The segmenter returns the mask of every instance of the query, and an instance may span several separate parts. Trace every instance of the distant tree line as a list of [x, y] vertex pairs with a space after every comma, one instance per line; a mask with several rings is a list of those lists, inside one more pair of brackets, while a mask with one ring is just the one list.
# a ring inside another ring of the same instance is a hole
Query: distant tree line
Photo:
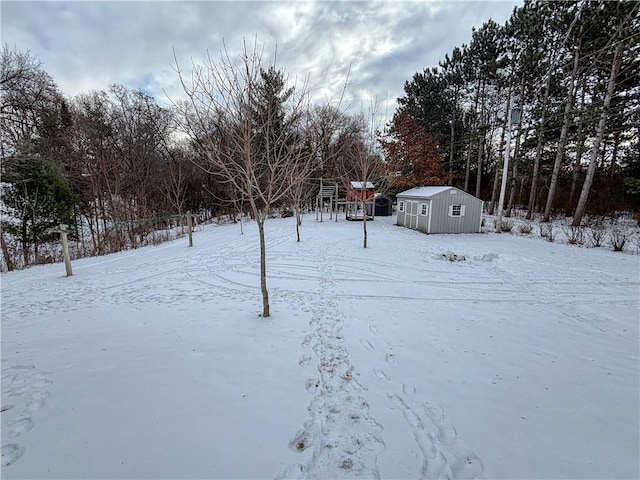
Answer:
[[[490, 214], [494, 211], [499, 192], [510, 108], [522, 108], [521, 120], [513, 128], [506, 208], [507, 217], [515, 206], [527, 208], [529, 218], [539, 213], [545, 222], [555, 213], [573, 215], [573, 223], [579, 226], [585, 213], [606, 214], [623, 209], [640, 209], [640, 3], [633, 1], [596, 1], [586, 0], [555, 2], [528, 0], [515, 10], [504, 26], [490, 20], [472, 31], [471, 42], [455, 48], [440, 61], [438, 66], [417, 73], [404, 85], [404, 94], [386, 133], [395, 145], [410, 121], [434, 138], [422, 140], [422, 144], [436, 143], [435, 153], [440, 163], [429, 161], [431, 170], [424, 180], [451, 182], [488, 202]], [[412, 167], [414, 161], [408, 157], [398, 171]], [[449, 174], [433, 175], [439, 165]]]
[[0, 237], [5, 268], [13, 268], [48, 261], [41, 248], [53, 239], [52, 227], [66, 223], [82, 242], [82, 255], [94, 255], [144, 245], [158, 228], [172, 226], [188, 210], [203, 217], [251, 215], [261, 228], [272, 211], [285, 207], [294, 209], [300, 227], [301, 215], [317, 194], [320, 180], [345, 186], [349, 180], [370, 181], [390, 192], [425, 184], [455, 184], [487, 201], [492, 214], [498, 196], [510, 107], [520, 106], [524, 113], [513, 129], [506, 215], [520, 205], [548, 220], [556, 211], [572, 214], [579, 225], [585, 212], [597, 214], [640, 206], [640, 96], [639, 3], [579, 0], [566, 2], [526, 1], [502, 27], [491, 20], [472, 32], [471, 43], [454, 48], [437, 66], [415, 74], [404, 86], [405, 93], [391, 122], [379, 133], [363, 115], [348, 115], [337, 104], [312, 104], [306, 84], [295, 85], [277, 65], [263, 62], [255, 45], [235, 56], [223, 51], [219, 58], [191, 62], [185, 75], [176, 60], [175, 66], [185, 94], [165, 108], [145, 92], [116, 85], [66, 98], [40, 62], [28, 53], [5, 45], [1, 51], [0, 92], [2, 230]]
[[[290, 85], [286, 75], [274, 65], [265, 65], [254, 50], [240, 55], [192, 65], [188, 77], [196, 83], [185, 87], [186, 98], [164, 107], [146, 93], [116, 85], [66, 98], [36, 57], [6, 45], [2, 49], [0, 85], [2, 231], [0, 235], [4, 265], [10, 269], [51, 260], [41, 249], [54, 239], [52, 228], [66, 223], [85, 246], [82, 255], [96, 255], [144, 245], [156, 229], [176, 223], [176, 218], [188, 211], [205, 218], [228, 215], [233, 219], [248, 213], [261, 226], [273, 209], [293, 208], [298, 216], [314, 200], [320, 178], [341, 183], [357, 174], [354, 161], [361, 150], [356, 145], [373, 143], [362, 117], [348, 115], [334, 105], [312, 105], [305, 87]], [[248, 74], [241, 66], [253, 69]]]
[[63, 223], [84, 231], [91, 240], [90, 253], [97, 254], [122, 249], [125, 245], [137, 246], [148, 232], [151, 225], [138, 220], [178, 214], [190, 209], [201, 210], [206, 204], [202, 187], [208, 180], [198, 175], [189, 159], [190, 152], [171, 138], [175, 128], [171, 112], [158, 106], [152, 97], [114, 84], [104, 91], [84, 93], [71, 99], [65, 98], [40, 63], [30, 55], [4, 45], [2, 52], [0, 82], [1, 93], [2, 163], [2, 239], [6, 262], [7, 235], [19, 239], [23, 265], [40, 262], [39, 246], [52, 239], [51, 228]]

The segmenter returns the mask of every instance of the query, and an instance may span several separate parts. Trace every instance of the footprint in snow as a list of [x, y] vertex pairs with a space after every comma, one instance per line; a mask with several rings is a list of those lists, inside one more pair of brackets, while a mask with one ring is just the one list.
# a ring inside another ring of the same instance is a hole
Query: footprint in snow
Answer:
[[481, 477], [484, 471], [483, 463], [474, 452], [459, 445], [455, 427], [447, 422], [444, 415], [444, 410], [438, 407], [433, 407], [427, 402], [422, 401], [417, 397], [415, 389], [405, 386], [403, 388], [403, 396], [387, 392], [387, 397], [394, 405], [400, 409], [405, 419], [412, 429], [414, 438], [422, 453], [423, 464], [421, 468], [421, 478], [450, 478], [471, 479]]
[[314, 378], [308, 378], [305, 383], [305, 387], [306, 391], [310, 393], [314, 393], [318, 388], [320, 383], [318, 379]]
[[363, 347], [370, 351], [372, 351], [374, 350], [374, 346], [366, 339], [360, 339], [360, 343], [361, 343]]
[[385, 356], [385, 360], [388, 364], [392, 364], [395, 363], [396, 357], [397, 356], [393, 353], [387, 353]]
[[450, 465], [450, 468], [454, 478], [463, 479], [472, 479], [479, 478], [484, 472], [484, 467], [482, 462], [473, 451], [468, 450], [468, 451], [459, 453], [457, 458], [452, 461]]
[[25, 452], [25, 448], [17, 444], [6, 444], [1, 446], [2, 467], [6, 467], [12, 464], [20, 458]]
[[305, 355], [301, 357], [298, 362], [299, 366], [307, 366], [311, 361], [311, 356]]
[[30, 414], [32, 414], [40, 410], [44, 407], [49, 396], [49, 392], [36, 391], [31, 394], [31, 397], [26, 406], [25, 411]]
[[390, 378], [383, 370], [379, 369], [373, 369], [373, 372], [376, 377], [380, 380], [384, 380], [388, 381], [391, 379]]
[[[3, 405], [0, 411], [5, 412], [18, 406], [21, 411], [17, 418], [3, 422], [3, 439], [17, 438], [29, 433], [36, 425], [31, 416], [44, 408], [50, 395], [48, 388], [53, 382], [50, 378], [50, 373], [37, 370], [34, 365], [17, 365], [4, 370], [2, 378], [3, 388], [3, 397], [17, 398], [15, 403]], [[24, 455], [26, 448], [16, 443], [9, 443], [2, 446], [2, 466], [6, 467], [14, 463]]]
[[52, 381], [47, 378], [47, 374], [43, 373], [38, 373], [34, 375], [33, 376], [31, 382], [31, 386], [35, 388], [43, 388], [53, 383]]
[[20, 436], [28, 432], [33, 429], [35, 425], [32, 419], [28, 417], [24, 418], [21, 418], [9, 424], [6, 433], [9, 438], [15, 438]]

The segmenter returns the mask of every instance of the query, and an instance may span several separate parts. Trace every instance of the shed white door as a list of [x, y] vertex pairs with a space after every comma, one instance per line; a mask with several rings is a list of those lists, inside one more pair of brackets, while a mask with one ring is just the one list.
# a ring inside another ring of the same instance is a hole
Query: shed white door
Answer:
[[413, 229], [417, 229], [418, 225], [418, 216], [419, 202], [413, 201], [407, 201], [406, 220], [406, 226]]

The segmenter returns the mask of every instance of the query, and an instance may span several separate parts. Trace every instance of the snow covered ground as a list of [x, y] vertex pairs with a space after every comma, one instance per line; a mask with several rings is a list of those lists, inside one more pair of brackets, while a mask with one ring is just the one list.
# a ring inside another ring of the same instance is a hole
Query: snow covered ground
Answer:
[[[267, 221], [268, 271], [272, 318], [260, 318], [258, 229], [247, 223], [242, 236], [238, 225], [202, 227], [189, 249], [186, 239], [113, 255], [74, 261], [74, 277], [65, 278], [61, 263], [2, 275], [2, 478], [26, 478], [632, 478], [639, 478], [639, 358], [640, 266], [638, 256], [558, 244], [508, 234], [426, 235], [395, 226], [391, 217], [369, 223], [370, 249], [361, 248], [362, 223], [318, 221], [307, 215], [302, 226], [302, 243], [295, 243], [295, 218]], [[467, 260], [453, 263], [441, 258], [449, 250]]]

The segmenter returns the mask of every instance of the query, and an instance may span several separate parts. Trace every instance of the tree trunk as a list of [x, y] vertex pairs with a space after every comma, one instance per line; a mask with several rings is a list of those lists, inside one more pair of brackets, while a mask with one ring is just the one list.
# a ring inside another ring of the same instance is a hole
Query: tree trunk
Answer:
[[570, 120], [570, 114], [573, 108], [575, 96], [575, 88], [580, 56], [580, 46], [578, 43], [574, 56], [574, 64], [569, 84], [567, 103], [566, 102], [560, 137], [555, 160], [546, 204], [544, 213], [543, 222], [549, 222], [552, 209], [561, 166], [564, 156], [567, 139], [568, 128]]
[[[511, 216], [515, 201], [518, 181], [518, 168], [522, 135], [522, 123], [524, 115], [521, 113], [517, 126], [517, 131], [516, 144], [514, 149], [512, 170], [513, 172], [511, 182], [511, 190], [506, 214], [507, 218]], [[523, 75], [520, 81], [519, 98], [521, 102], [524, 97], [525, 87], [525, 79]], [[525, 132], [525, 138], [526, 136], [528, 132]]]
[[[104, 199], [103, 199], [101, 195], [100, 200], [100, 205], [101, 215], [103, 227], [103, 238], [107, 238], [108, 234], [107, 219], [108, 217], [106, 212], [106, 208]], [[115, 215], [114, 213], [113, 218], [115, 221], [120, 220], [120, 215]], [[113, 202], [110, 202], [110, 205], [113, 205]]]
[[[472, 152], [471, 146], [473, 141], [470, 138], [469, 143], [469, 149], [467, 153], [467, 156], [465, 172], [465, 182], [464, 191], [468, 193], [469, 189], [470, 169], [471, 156]], [[473, 112], [477, 115], [477, 110], [479, 98], [480, 88], [480, 80], [479, 78], [475, 94], [474, 107]], [[474, 126], [472, 138], [478, 134], [477, 126], [478, 122], [476, 118], [474, 121]]]
[[537, 186], [539, 174], [539, 169], [544, 143], [545, 116], [549, 97], [551, 75], [548, 71], [546, 80], [545, 91], [542, 103], [542, 109], [535, 156], [530, 191], [527, 214], [526, 219], [530, 220], [532, 217], [537, 205]]
[[454, 90], [454, 97], [453, 106], [452, 117], [450, 121], [450, 141], [449, 164], [449, 185], [453, 185], [454, 171], [454, 150], [455, 126], [456, 114], [458, 103], [459, 87], [456, 86]]
[[95, 221], [94, 230], [95, 228], [95, 241], [94, 248], [97, 253], [102, 247], [102, 243], [104, 236], [106, 232], [103, 231], [101, 235], [100, 226], [100, 208], [98, 204], [100, 201], [100, 196], [94, 193], [97, 200], [96, 202], [92, 202], [92, 206], [90, 208], [90, 212], [92, 217]]
[[[367, 211], [366, 194], [366, 190], [364, 194], [365, 196], [362, 202], [363, 208], [363, 248], [367, 248], [368, 246], [367, 225]], [[366, 181], [362, 184], [366, 185]]]
[[3, 234], [1, 232], [0, 234], [0, 239], [1, 247], [4, 259], [7, 266], [7, 270], [12, 272], [15, 268], [15, 266], [11, 258], [6, 241]]
[[466, 158], [465, 175], [464, 192], [468, 192], [469, 187], [470, 171], [470, 166], [472, 150], [472, 142], [470, 139], [468, 143], [468, 148]]
[[[502, 229], [502, 220], [504, 203], [504, 199], [508, 174], [508, 165], [510, 152], [511, 136], [511, 123], [508, 119], [507, 137], [504, 155], [503, 170], [501, 180], [501, 185], [495, 224], [496, 233], [501, 233]], [[510, 109], [508, 109], [508, 118], [510, 118]]]
[[[505, 213], [505, 217], [511, 217], [513, 208], [515, 203], [518, 181], [518, 168], [520, 152], [521, 140], [522, 136], [521, 132], [522, 122], [522, 114], [517, 127], [517, 131], [516, 144], [514, 149], [513, 160], [511, 184], [511, 189], [507, 209]], [[526, 136], [528, 132], [525, 132], [525, 136]]]
[[97, 249], [98, 241], [97, 241], [95, 229], [93, 222], [93, 216], [91, 213], [91, 208], [90, 208], [88, 213], [85, 214], [86, 221], [91, 235], [91, 239], [94, 253]]
[[320, 181], [320, 209], [319, 207], [320, 213], [320, 222], [324, 221], [323, 220], [324, 201], [323, 190], [323, 179], [321, 176]]
[[[493, 182], [491, 200], [489, 206], [488, 212], [491, 216], [494, 214], [500, 185], [501, 173], [504, 159], [501, 155], [501, 161], [496, 162], [494, 178]], [[505, 145], [505, 136], [507, 128], [507, 123], [504, 123], [502, 129], [501, 134], [500, 141], [499, 145]], [[508, 103], [510, 100], [509, 96]]]
[[476, 182], [476, 187], [475, 196], [480, 198], [481, 182], [482, 173], [482, 169], [484, 150], [484, 131], [482, 136], [479, 140], [478, 153], [478, 168]]
[[[455, 106], [454, 109], [453, 116], [450, 122], [450, 134], [451, 138], [450, 141], [449, 164], [449, 184], [451, 185], [453, 182], [453, 171], [454, 149], [454, 133], [455, 133], [454, 129], [455, 115]], [[457, 98], [456, 100], [456, 106], [457, 104]]]
[[573, 167], [572, 176], [572, 183], [570, 192], [569, 203], [572, 208], [574, 208], [574, 204], [575, 196], [577, 188], [578, 181], [581, 169], [581, 160], [583, 155], [585, 142], [586, 137], [582, 131], [582, 128], [580, 128], [578, 134], [577, 146], [576, 151], [576, 156]]
[[618, 43], [615, 47], [610, 76], [599, 120], [594, 143], [592, 147], [590, 161], [581, 193], [573, 218], [572, 226], [579, 226], [585, 211], [589, 193], [594, 176], [600, 147], [604, 134], [609, 106], [612, 98], [617, 77], [619, 73], [622, 61], [622, 44]]
[[33, 208], [31, 212], [31, 220], [32, 232], [31, 232], [34, 251], [34, 263], [37, 264], [39, 263], [39, 250], [38, 233], [36, 227], [35, 208]]
[[498, 190], [500, 177], [501, 163], [496, 163], [492, 188], [491, 199], [488, 206], [488, 214], [493, 216], [495, 209], [495, 204], [498, 193]]
[[297, 242], [300, 242], [300, 234], [299, 227], [301, 224], [301, 213], [299, 208], [297, 208], [296, 211], [296, 228]]
[[21, 242], [24, 264], [25, 267], [29, 265], [28, 232], [28, 216], [25, 214], [22, 219], [21, 224], [22, 235], [21, 236]]
[[612, 160], [611, 160], [609, 176], [612, 179], [615, 173], [615, 169], [617, 162], [618, 150], [620, 138], [620, 131], [616, 131], [613, 135], [613, 143]]
[[[576, 157], [574, 161], [572, 173], [572, 181], [569, 199], [569, 204], [572, 209], [574, 208], [574, 202], [580, 170], [582, 154], [583, 154], [585, 140], [584, 129], [584, 114], [582, 113], [578, 123], [577, 138]], [[584, 107], [586, 90], [583, 83], [579, 110], [582, 111]]]
[[[489, 206], [488, 212], [491, 216], [494, 214], [500, 183], [500, 173], [501, 173], [504, 160], [503, 156], [499, 156], [502, 160], [496, 163], [495, 171], [492, 189], [491, 200]], [[505, 117], [505, 121], [502, 125], [501, 135], [499, 145], [505, 145], [505, 136], [509, 121], [510, 112], [508, 110]], [[510, 105], [512, 90], [510, 82], [507, 96], [506, 105]]]
[[478, 167], [476, 182], [476, 187], [475, 196], [479, 198], [480, 196], [481, 184], [482, 172], [482, 168], [486, 133], [484, 129], [485, 119], [485, 106], [484, 101], [485, 85], [483, 81], [482, 86], [481, 96], [482, 100], [480, 116], [479, 134], [478, 143], [478, 154], [477, 169]]
[[270, 317], [269, 302], [266, 278], [266, 248], [264, 226], [264, 220], [263, 216], [258, 214], [256, 217], [256, 222], [258, 226], [260, 247], [260, 280], [263, 308], [262, 317]]
[[505, 212], [505, 217], [511, 217], [516, 197], [517, 186], [518, 178], [518, 158], [514, 155], [512, 168], [512, 172], [511, 185], [508, 203], [507, 204], [507, 208]]

